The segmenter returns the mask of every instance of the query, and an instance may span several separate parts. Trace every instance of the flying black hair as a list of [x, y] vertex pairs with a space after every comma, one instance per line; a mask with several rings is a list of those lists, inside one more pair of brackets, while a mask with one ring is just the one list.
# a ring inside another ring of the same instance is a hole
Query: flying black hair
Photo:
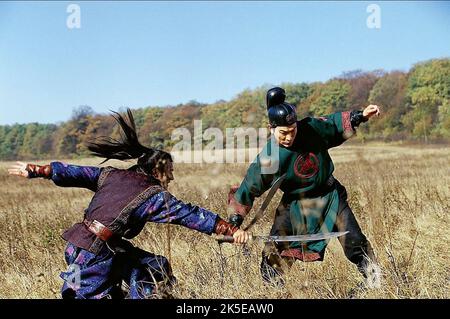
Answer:
[[87, 148], [91, 151], [92, 155], [105, 158], [103, 163], [111, 159], [125, 160], [134, 159], [138, 159], [137, 164], [130, 168], [130, 170], [139, 171], [152, 176], [155, 168], [163, 173], [165, 166], [168, 162], [173, 162], [171, 155], [167, 152], [157, 149], [144, 146], [139, 142], [134, 119], [131, 110], [127, 107], [127, 118], [116, 112], [112, 111], [113, 115], [112, 115], [119, 125], [121, 129], [120, 136], [121, 136], [120, 140], [114, 139], [110, 137], [101, 137], [93, 141], [87, 143]]

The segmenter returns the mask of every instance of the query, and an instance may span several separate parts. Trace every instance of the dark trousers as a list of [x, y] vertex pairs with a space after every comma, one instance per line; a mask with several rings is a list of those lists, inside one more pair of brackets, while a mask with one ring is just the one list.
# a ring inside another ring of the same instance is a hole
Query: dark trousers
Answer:
[[[339, 207], [336, 222], [332, 231], [342, 232], [349, 231], [349, 233], [338, 238], [346, 256], [349, 261], [357, 265], [359, 271], [365, 276], [364, 270], [369, 261], [375, 261], [375, 256], [369, 242], [363, 233], [347, 201], [347, 190], [336, 179], [335, 186], [338, 192], [339, 200]], [[261, 272], [262, 276], [265, 281], [269, 281], [283, 274], [283, 271], [294, 263], [295, 259], [288, 257], [283, 257], [280, 255], [282, 251], [289, 248], [289, 243], [285, 242], [275, 244], [273, 243], [267, 243], [262, 253]], [[292, 235], [292, 228], [290, 220], [290, 209], [289, 204], [280, 203], [277, 209], [273, 225], [270, 234], [282, 236]], [[321, 261], [325, 252], [321, 251]]]

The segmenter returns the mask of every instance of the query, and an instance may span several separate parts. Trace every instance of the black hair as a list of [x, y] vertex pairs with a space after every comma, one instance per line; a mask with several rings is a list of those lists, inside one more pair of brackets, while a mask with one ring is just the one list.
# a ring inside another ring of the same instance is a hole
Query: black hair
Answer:
[[134, 159], [138, 159], [137, 164], [128, 169], [136, 171], [152, 176], [155, 169], [164, 174], [166, 164], [173, 161], [172, 157], [169, 153], [159, 149], [151, 148], [142, 145], [138, 139], [135, 122], [131, 111], [128, 107], [127, 112], [127, 119], [119, 113], [112, 111], [115, 115], [112, 115], [119, 125], [121, 129], [120, 135], [122, 139], [118, 140], [108, 137], [100, 137], [93, 141], [87, 143], [87, 147], [91, 152], [92, 155], [105, 158], [103, 163], [111, 159], [125, 160]]

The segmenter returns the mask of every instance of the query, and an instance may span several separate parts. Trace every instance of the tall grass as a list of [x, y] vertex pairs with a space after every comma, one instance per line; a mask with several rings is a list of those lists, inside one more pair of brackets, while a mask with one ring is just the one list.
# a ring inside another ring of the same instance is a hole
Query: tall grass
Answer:
[[[450, 148], [393, 147], [380, 145], [370, 147], [350, 146], [337, 148], [331, 152], [336, 166], [335, 175], [347, 189], [351, 206], [364, 232], [372, 244], [378, 257], [383, 275], [382, 288], [373, 290], [356, 290], [355, 296], [359, 298], [448, 298], [450, 278], [449, 250], [450, 246], [449, 226], [450, 198]], [[323, 262], [309, 263], [296, 262], [286, 275], [287, 283], [283, 288], [263, 284], [259, 272], [260, 256], [262, 244], [256, 242], [248, 246], [245, 252], [242, 247], [230, 245], [218, 245], [212, 237], [178, 226], [170, 226], [170, 253], [173, 269], [178, 282], [174, 289], [174, 296], [178, 298], [346, 298], [363, 281], [355, 266], [347, 260], [337, 240], [331, 240]], [[46, 180], [29, 180], [8, 176], [5, 169], [10, 163], [0, 163], [0, 296], [4, 298], [60, 298], [59, 290], [62, 283], [58, 273], [66, 269], [63, 254], [65, 243], [60, 237], [62, 231], [80, 219], [92, 195], [88, 190], [58, 187]], [[180, 199], [211, 209], [223, 217], [227, 216], [226, 199], [229, 187], [240, 182], [246, 171], [246, 164], [177, 164], [175, 168], [175, 180], [169, 187], [171, 192]], [[167, 226], [149, 223], [144, 230], [133, 242], [137, 245], [156, 254], [168, 255]], [[259, 234], [268, 234], [276, 206], [281, 196], [277, 193], [264, 217], [252, 230]], [[92, 165], [98, 163], [99, 159], [85, 159], [75, 163]]]

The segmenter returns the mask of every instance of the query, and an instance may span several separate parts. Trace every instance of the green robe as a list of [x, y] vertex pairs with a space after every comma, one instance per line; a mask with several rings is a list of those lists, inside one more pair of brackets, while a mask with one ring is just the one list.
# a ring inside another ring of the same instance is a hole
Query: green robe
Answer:
[[[280, 187], [283, 192], [282, 203], [289, 206], [289, 210], [292, 235], [309, 234], [332, 231], [336, 221], [339, 203], [338, 194], [336, 188], [324, 194], [314, 192], [323, 187], [334, 171], [334, 166], [327, 149], [340, 145], [355, 133], [350, 123], [350, 112], [338, 112], [325, 117], [317, 118], [309, 117], [297, 122], [297, 133], [293, 145], [288, 148], [278, 146], [272, 137], [250, 166], [244, 179], [234, 196], [235, 200], [249, 210], [253, 206], [254, 198], [260, 196], [271, 187], [272, 183], [280, 176], [286, 173], [286, 177]], [[327, 239], [308, 243], [302, 247], [311, 252], [322, 252], [328, 243]], [[296, 248], [302, 246], [300, 242], [292, 242], [289, 247]]]

